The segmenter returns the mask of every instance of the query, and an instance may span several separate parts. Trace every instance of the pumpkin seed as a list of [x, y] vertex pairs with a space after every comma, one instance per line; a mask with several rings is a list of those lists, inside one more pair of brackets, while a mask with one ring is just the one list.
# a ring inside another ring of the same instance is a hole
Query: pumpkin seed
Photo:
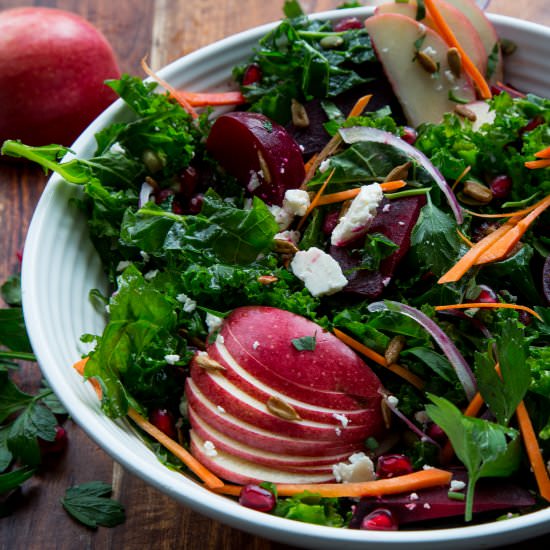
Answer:
[[257, 154], [261, 172], [262, 171], [264, 179], [267, 184], [270, 184], [272, 180], [270, 171], [266, 161], [261, 152], [258, 149]]
[[327, 49], [331, 49], [336, 48], [340, 46], [344, 43], [344, 39], [338, 35], [329, 35], [322, 38], [319, 42], [322, 48]]
[[310, 123], [308, 115], [306, 110], [304, 106], [299, 102], [293, 98], [291, 101], [291, 110], [292, 122], [295, 127], [301, 128], [305, 128], [309, 127]]
[[268, 285], [278, 281], [278, 277], [271, 275], [262, 275], [257, 278], [258, 282], [263, 285]]
[[276, 416], [282, 419], [292, 421], [297, 421], [301, 420], [301, 418], [294, 408], [289, 404], [283, 400], [275, 396], [271, 396], [266, 403], [266, 406], [269, 411]]
[[204, 352], [202, 352], [195, 356], [195, 364], [208, 372], [217, 373], [225, 371], [225, 367], [218, 362], [211, 358]]
[[489, 203], [493, 199], [493, 195], [490, 189], [479, 183], [474, 181], [469, 180], [465, 182], [462, 191], [463, 195], [471, 198], [481, 204], [485, 204]]
[[385, 351], [385, 356], [384, 354], [387, 366], [397, 362], [398, 358], [406, 343], [405, 337], [402, 335], [397, 335], [391, 339]]
[[387, 175], [384, 180], [386, 182], [398, 180], [402, 180], [407, 179], [411, 165], [412, 165], [411, 161], [407, 161], [407, 162], [401, 165], [394, 167]]
[[473, 122], [477, 121], [477, 117], [475, 113], [465, 105], [463, 104], [456, 104], [454, 108], [454, 112], [459, 115]]
[[461, 77], [462, 69], [462, 60], [461, 55], [457, 48], [451, 47], [447, 52], [447, 60], [451, 71], [453, 75], [457, 78]]
[[431, 74], [438, 72], [438, 65], [431, 56], [422, 51], [418, 51], [416, 55], [416, 59], [417, 59], [419, 63], [425, 71]]
[[298, 252], [298, 249], [294, 243], [288, 240], [282, 239], [274, 239], [275, 247], [275, 252], [281, 254], [294, 254]]

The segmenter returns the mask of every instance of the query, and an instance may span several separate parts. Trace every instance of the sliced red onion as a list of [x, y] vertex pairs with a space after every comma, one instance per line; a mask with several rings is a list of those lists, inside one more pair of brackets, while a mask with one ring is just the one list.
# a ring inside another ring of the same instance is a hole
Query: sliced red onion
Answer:
[[386, 311], [393, 311], [409, 317], [416, 321], [419, 324], [432, 336], [448, 359], [455, 371], [459, 380], [463, 387], [466, 395], [469, 400], [473, 399], [477, 391], [475, 378], [469, 366], [459, 351], [451, 340], [445, 333], [433, 320], [417, 309], [402, 303], [393, 301], [378, 301], [368, 305], [369, 312]]
[[154, 189], [149, 183], [145, 182], [143, 182], [140, 190], [138, 202], [138, 208], [140, 208], [148, 202], [149, 202], [151, 196], [154, 190]]
[[387, 144], [395, 147], [418, 162], [430, 175], [446, 197], [458, 224], [462, 224], [463, 220], [463, 213], [454, 193], [439, 170], [433, 165], [426, 155], [402, 139], [388, 132], [379, 129], [361, 126], [361, 127], [340, 128], [339, 132], [344, 142], [348, 144], [352, 144], [363, 141], [367, 141]]

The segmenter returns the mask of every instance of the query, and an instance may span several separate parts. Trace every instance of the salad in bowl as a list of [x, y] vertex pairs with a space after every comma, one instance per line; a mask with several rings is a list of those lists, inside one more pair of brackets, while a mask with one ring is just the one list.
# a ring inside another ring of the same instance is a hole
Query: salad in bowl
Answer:
[[[92, 127], [95, 139], [74, 144], [76, 155], [61, 146], [31, 147], [12, 141], [3, 144], [3, 153], [29, 158], [58, 173], [55, 196], [78, 218], [78, 232], [63, 224], [63, 212], [48, 220], [60, 227], [58, 246], [87, 247], [81, 257], [86, 283], [56, 281], [56, 295], [89, 292], [88, 321], [63, 335], [76, 369], [96, 390], [84, 397], [118, 433], [129, 433], [124, 417], [141, 429], [139, 445], [148, 447], [168, 473], [162, 488], [179, 497], [181, 472], [206, 488], [197, 499], [227, 510], [270, 514], [256, 524], [292, 520], [355, 532], [358, 543], [362, 531], [425, 531], [505, 520], [502, 525], [546, 508], [550, 498], [549, 455], [550, 273], [548, 219], [550, 200], [550, 103], [542, 89], [516, 89], [505, 80], [508, 60], [514, 60], [514, 43], [499, 38], [493, 24], [470, 0], [425, 1], [306, 17], [296, 2], [285, 3], [286, 18], [247, 37], [245, 52], [233, 52], [231, 38], [218, 52], [221, 77], [214, 87], [195, 85], [192, 66], [183, 89], [167, 68], [147, 81], [127, 75], [107, 83], [123, 99]], [[34, 344], [52, 328], [33, 329], [29, 330]], [[81, 331], [80, 361], [71, 332]], [[35, 220], [30, 240], [47, 224]]]

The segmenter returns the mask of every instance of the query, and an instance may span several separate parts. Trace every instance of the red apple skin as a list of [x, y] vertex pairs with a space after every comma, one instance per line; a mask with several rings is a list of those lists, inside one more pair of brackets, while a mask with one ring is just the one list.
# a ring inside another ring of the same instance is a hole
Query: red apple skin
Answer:
[[70, 145], [92, 120], [116, 99], [116, 94], [103, 83], [106, 79], [119, 77], [120, 73], [112, 48], [102, 34], [87, 21], [75, 14], [52, 8], [27, 7], [0, 11], [0, 144], [6, 139], [19, 139], [28, 144], [41, 145], [52, 143]]
[[302, 456], [317, 456], [321, 454], [332, 455], [348, 453], [352, 454], [359, 446], [355, 443], [345, 443], [338, 441], [332, 441], [314, 440], [306, 438], [296, 438], [275, 434], [269, 431], [259, 429], [255, 426], [244, 422], [226, 413], [221, 413], [215, 404], [209, 401], [196, 386], [192, 380], [186, 379], [186, 395], [190, 409], [194, 410], [201, 419], [233, 439], [246, 445], [260, 449], [287, 455]]
[[[229, 352], [241, 366], [264, 383], [275, 386], [279, 378], [284, 381], [287, 388], [292, 386], [326, 393], [340, 393], [354, 397], [362, 407], [380, 411], [381, 384], [379, 379], [357, 354], [332, 334], [324, 330], [317, 324], [305, 318], [287, 311], [264, 306], [249, 306], [235, 309], [225, 320], [220, 333]], [[298, 351], [291, 340], [306, 336], [316, 336], [315, 351]]]
[[[258, 400], [262, 403], [266, 403], [269, 398], [275, 394], [263, 385], [255, 384], [235, 371], [230, 363], [225, 361], [223, 356], [218, 353], [218, 341], [216, 345], [209, 347], [209, 357], [217, 361], [225, 367], [223, 377], [230, 386], [226, 390], [220, 383], [220, 376], [201, 369], [192, 369], [191, 373], [196, 384], [211, 400], [217, 400], [218, 396], [227, 399], [227, 393], [231, 394], [234, 385], [253, 399]], [[334, 413], [344, 414], [352, 425], [356, 425], [368, 423], [372, 414], [372, 410], [366, 409], [343, 410], [327, 407], [325, 403], [314, 406], [302, 401], [288, 399], [288, 392], [286, 398], [302, 419], [331, 424], [335, 424]], [[223, 407], [223, 403], [217, 403]]]
[[269, 412], [263, 403], [252, 399], [247, 403], [238, 397], [220, 389], [215, 386], [215, 381], [199, 372], [200, 367], [192, 370], [192, 379], [204, 395], [211, 401], [222, 407], [229, 415], [242, 421], [273, 433], [289, 437], [315, 439], [325, 441], [340, 441], [344, 443], [363, 443], [366, 437], [370, 435], [370, 424], [356, 425], [350, 423], [344, 430], [338, 420], [331, 418], [331, 423], [321, 423], [317, 421], [291, 421], [283, 419]]
[[210, 426], [194, 412], [192, 408], [189, 408], [189, 419], [193, 426], [193, 430], [203, 441], [211, 441], [217, 449], [242, 459], [256, 462], [263, 465], [291, 472], [316, 471], [316, 473], [331, 473], [332, 465], [341, 462], [346, 461], [349, 456], [349, 452], [335, 455], [322, 455], [318, 457], [313, 457], [294, 455], [285, 455], [267, 450], [263, 450], [251, 447], [230, 438], [224, 433], [220, 439], [220, 432]]

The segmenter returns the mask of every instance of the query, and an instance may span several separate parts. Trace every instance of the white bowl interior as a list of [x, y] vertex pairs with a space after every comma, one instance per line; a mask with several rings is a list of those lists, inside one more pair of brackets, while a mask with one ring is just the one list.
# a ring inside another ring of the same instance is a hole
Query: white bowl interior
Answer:
[[[71, 366], [86, 350], [79, 337], [84, 333], [101, 333], [105, 322], [104, 315], [93, 308], [87, 297], [92, 288], [107, 289], [99, 260], [89, 240], [85, 221], [69, 199], [79, 194], [79, 188], [54, 175], [50, 180], [35, 211], [26, 242], [22, 270], [23, 302], [25, 318], [31, 341], [43, 373], [72, 416], [101, 447], [126, 468], [179, 501], [204, 514], [241, 529], [286, 543], [313, 548], [364, 548], [373, 545], [386, 548], [439, 548], [444, 543], [447, 548], [459, 548], [482, 542], [484, 547], [497, 546], [550, 531], [550, 508], [523, 517], [497, 523], [444, 530], [404, 531], [385, 533], [338, 529], [300, 523], [256, 512], [208, 491], [193, 481], [162, 466], [126, 420], [114, 422], [102, 414], [96, 395]], [[196, 90], [220, 90], [230, 86], [232, 66], [246, 58], [256, 42], [271, 26], [267, 25], [223, 40], [178, 60], [159, 73], [175, 86]], [[520, 48], [507, 64], [506, 82], [541, 95], [550, 95], [550, 30], [541, 26], [504, 17], [492, 16], [499, 34], [516, 42]], [[78, 156], [90, 156], [95, 149], [94, 134], [101, 128], [126, 114], [119, 100], [91, 124], [72, 147]], [[315, 16], [336, 19], [351, 15], [364, 16], [372, 12], [368, 7], [352, 10], [327, 12]]]

